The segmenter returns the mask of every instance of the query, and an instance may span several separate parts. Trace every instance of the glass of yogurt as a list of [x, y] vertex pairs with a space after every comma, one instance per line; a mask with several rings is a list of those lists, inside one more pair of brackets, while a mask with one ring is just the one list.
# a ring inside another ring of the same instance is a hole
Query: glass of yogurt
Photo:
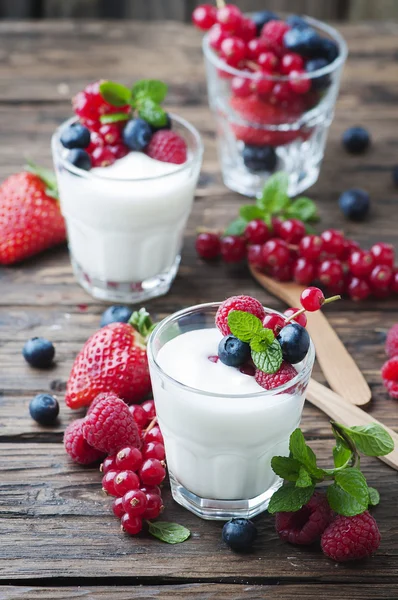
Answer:
[[[297, 375], [285, 384], [272, 390], [266, 390], [259, 386], [252, 375], [225, 365], [216, 358], [218, 345], [223, 336], [215, 326], [215, 316], [220, 303], [210, 303], [187, 308], [168, 317], [158, 324], [151, 336], [148, 345], [148, 357], [158, 421], [164, 438], [172, 495], [177, 502], [198, 516], [207, 519], [228, 519], [234, 517], [250, 518], [265, 510], [273, 493], [281, 486], [282, 481], [271, 469], [271, 460], [274, 455], [289, 456], [289, 435], [299, 426], [307, 387], [313, 366], [315, 354], [312, 342], [304, 360], [296, 366]], [[268, 314], [275, 310], [265, 309]]]
[[73, 270], [80, 284], [94, 297], [103, 300], [135, 303], [167, 293], [176, 275], [180, 261], [180, 254], [185, 226], [191, 210], [202, 161], [203, 147], [199, 133], [190, 123], [175, 115], [171, 115], [172, 128], [185, 139], [188, 149], [188, 160], [182, 164], [172, 164], [155, 160], [141, 152], [132, 151], [112, 165], [87, 171], [74, 166], [66, 158], [67, 153], [60, 142], [61, 133], [77, 119], [69, 119], [58, 128], [52, 138], [53, 157], [57, 176], [61, 208], [66, 221], [70, 254]]

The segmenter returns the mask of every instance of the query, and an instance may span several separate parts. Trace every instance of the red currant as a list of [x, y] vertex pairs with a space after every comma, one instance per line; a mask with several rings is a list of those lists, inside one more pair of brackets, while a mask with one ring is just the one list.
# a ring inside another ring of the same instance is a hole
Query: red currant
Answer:
[[231, 90], [234, 96], [239, 97], [246, 97], [252, 94], [252, 81], [246, 78], [235, 76], [231, 81]]
[[161, 496], [157, 494], [151, 493], [147, 493], [147, 507], [145, 513], [143, 514], [143, 518], [148, 520], [157, 518], [160, 515], [164, 508]]
[[112, 510], [115, 516], [121, 519], [125, 512], [124, 508], [123, 507], [122, 499], [121, 497], [117, 497], [113, 502], [112, 506]]
[[252, 60], [257, 60], [260, 55], [261, 54], [269, 50], [269, 46], [264, 38], [254, 38], [248, 42], [247, 47], [247, 57]]
[[114, 488], [116, 496], [123, 496], [127, 491], [135, 489], [139, 489], [140, 483], [138, 476], [134, 472], [130, 470], [125, 470], [119, 472], [114, 479]]
[[298, 219], [289, 219], [283, 222], [282, 222], [279, 228], [279, 236], [283, 239], [288, 243], [293, 244], [298, 244], [305, 235], [306, 232], [304, 224]]
[[108, 471], [107, 471], [102, 479], [102, 490], [108, 494], [111, 495], [116, 496], [117, 494], [115, 490], [115, 479], [118, 474], [118, 471], [114, 470], [110, 470]]
[[[299, 315], [294, 319], [292, 319], [303, 327], [306, 327], [307, 323], [307, 317], [305, 313], [303, 313]], [[299, 308], [290, 308], [285, 311], [284, 310], [284, 315], [288, 318], [289, 318], [294, 314], [300, 310]]]
[[227, 37], [221, 44], [221, 55], [230, 66], [237, 67], [246, 56], [246, 45], [240, 38], [236, 37]]
[[156, 416], [156, 412], [154, 400], [146, 400], [141, 406], [143, 410], [147, 413], [148, 421], [148, 422], [152, 421], [155, 417]]
[[273, 331], [275, 335], [279, 334], [280, 330], [282, 329], [285, 324], [285, 321], [282, 316], [279, 315], [275, 313], [267, 313], [263, 321], [263, 327], [269, 329]]
[[281, 62], [281, 73], [286, 75], [293, 71], [299, 71], [303, 70], [304, 66], [304, 61], [302, 57], [298, 54], [294, 53], [287, 53], [282, 57]]
[[352, 240], [346, 239], [344, 241], [344, 251], [341, 256], [341, 260], [346, 261], [348, 261], [350, 256], [354, 251], [361, 250], [360, 245], [356, 242]]
[[364, 280], [356, 277], [352, 277], [348, 285], [347, 292], [350, 298], [355, 301], [360, 301], [366, 299], [370, 295], [371, 291], [369, 284]]
[[200, 257], [204, 259], [208, 260], [216, 258], [220, 255], [221, 248], [221, 244], [219, 236], [215, 233], [205, 232], [206, 233], [201, 233], [197, 236], [195, 244], [195, 248]]
[[314, 312], [320, 309], [323, 304], [325, 300], [324, 294], [319, 288], [313, 287], [307, 287], [302, 293], [300, 299], [301, 304], [304, 309], [310, 312]]
[[295, 263], [293, 274], [294, 279], [298, 284], [303, 285], [308, 285], [315, 279], [316, 273], [316, 267], [311, 261], [306, 258], [300, 257]]
[[117, 470], [116, 463], [116, 456], [114, 455], [110, 455], [104, 459], [100, 466], [100, 471], [104, 474], [111, 470]]
[[216, 23], [217, 19], [217, 10], [215, 6], [208, 4], [204, 4], [195, 8], [192, 15], [192, 20], [194, 25], [200, 29], [204, 31], [208, 30]]
[[147, 412], [139, 405], [130, 405], [129, 410], [132, 415], [134, 420], [139, 427], [141, 429], [142, 429], [148, 424], [149, 420]]
[[122, 501], [124, 512], [130, 515], [135, 517], [143, 515], [146, 509], [148, 503], [146, 494], [142, 490], [138, 489], [134, 489], [129, 491], [123, 496]]
[[248, 18], [244, 18], [242, 22], [241, 26], [238, 32], [239, 37], [247, 43], [251, 41], [256, 37], [257, 33], [257, 29], [256, 25], [252, 19]]
[[284, 21], [280, 20], [271, 20], [266, 23], [263, 27], [261, 33], [261, 37], [264, 37], [270, 41], [274, 46], [283, 47], [283, 42], [285, 33], [290, 29], [290, 25]]
[[333, 286], [338, 285], [340, 281], [343, 281], [344, 277], [344, 273], [342, 263], [337, 259], [327, 259], [320, 264], [318, 270], [318, 278], [324, 285], [329, 286]]
[[385, 265], [391, 268], [394, 266], [394, 262], [395, 258], [394, 253], [394, 249], [391, 244], [383, 243], [377, 243], [371, 247], [370, 251], [374, 259], [374, 265]]
[[391, 283], [390, 288], [393, 293], [398, 293], [398, 269], [396, 269], [393, 274], [392, 280]]
[[158, 485], [164, 480], [166, 473], [165, 469], [161, 462], [157, 459], [151, 458], [146, 460], [145, 460], [142, 466], [139, 471], [140, 478], [142, 483], [146, 485]]
[[275, 238], [266, 242], [263, 246], [263, 258], [264, 262], [267, 266], [274, 267], [280, 267], [284, 266], [289, 262], [290, 256], [290, 252], [288, 246], [284, 240], [276, 239]]
[[164, 442], [162, 434], [160, 430], [159, 426], [156, 425], [146, 433], [144, 439], [145, 439], [145, 443], [154, 442], [160, 443], [163, 444]]
[[393, 273], [392, 269], [388, 266], [384, 265], [376, 265], [371, 272], [369, 277], [369, 281], [373, 290], [388, 290], [389, 287], [393, 278]]
[[289, 78], [289, 84], [292, 91], [298, 94], [306, 94], [310, 90], [311, 86], [311, 80], [307, 77], [305, 75], [306, 72], [303, 70], [299, 71], [298, 69], [294, 71], [290, 71]]
[[228, 263], [235, 263], [239, 262], [245, 258], [246, 254], [246, 244], [244, 238], [240, 236], [232, 235], [228, 235], [221, 239], [221, 254], [224, 261]]
[[135, 535], [139, 533], [142, 529], [142, 518], [130, 515], [127, 513], [122, 516], [121, 522], [121, 529], [127, 533], [131, 535]]
[[273, 88], [272, 94], [271, 103], [278, 104], [282, 103], [283, 106], [285, 106], [293, 100], [294, 93], [290, 87], [289, 82], [282, 81], [275, 84]]
[[154, 494], [160, 496], [161, 496], [161, 488], [158, 486], [142, 486], [140, 489], [146, 494]]
[[276, 217], [272, 217], [271, 220], [272, 229], [276, 237], [280, 237], [280, 228], [283, 222], [280, 218]]
[[274, 82], [272, 79], [268, 79], [262, 76], [261, 72], [258, 72], [255, 79], [253, 83], [254, 90], [259, 97], [262, 98], [268, 97], [271, 93], [274, 87]]
[[227, 4], [217, 10], [217, 21], [222, 27], [224, 31], [232, 32], [236, 32], [241, 28], [243, 20], [243, 16], [240, 10], [237, 6], [231, 4]]
[[143, 456], [141, 452], [138, 448], [128, 446], [123, 448], [119, 450], [116, 456], [116, 464], [118, 469], [122, 471], [128, 470], [133, 471], [137, 471], [141, 465], [143, 461]]
[[155, 458], [161, 461], [165, 459], [165, 450], [164, 445], [158, 442], [148, 442], [143, 448], [143, 455], [144, 459], [151, 458]]
[[217, 23], [210, 29], [209, 34], [209, 44], [215, 51], [220, 51], [222, 42], [228, 37], [228, 33], [222, 29], [220, 25]]
[[122, 143], [120, 143], [113, 145], [109, 146], [109, 149], [115, 157], [117, 159], [123, 158], [125, 156], [129, 153], [129, 149], [126, 145]]
[[271, 268], [271, 277], [281, 282], [285, 282], [292, 281], [293, 277], [293, 271], [294, 265], [290, 258], [288, 263], [282, 266], [276, 266]]
[[265, 265], [264, 264], [262, 252], [262, 245], [257, 244], [253, 244], [248, 246], [247, 251], [247, 259], [250, 265], [257, 269], [263, 269]]
[[248, 223], [245, 229], [245, 236], [248, 242], [254, 244], [262, 244], [266, 242], [270, 237], [270, 231], [268, 227], [265, 222], [260, 219], [254, 219]]
[[321, 235], [323, 242], [323, 246], [322, 250], [327, 253], [330, 257], [334, 257], [339, 258], [344, 252], [344, 237], [342, 233], [338, 231], [333, 229], [325, 230]]
[[115, 162], [116, 158], [108, 146], [98, 146], [92, 151], [91, 155], [92, 163], [93, 167], [105, 167], [109, 166]]
[[116, 124], [103, 124], [99, 129], [98, 133], [102, 137], [104, 141], [106, 146], [112, 146], [117, 143], [121, 142], [122, 131], [121, 126]]
[[374, 266], [374, 260], [372, 254], [369, 252], [361, 250], [351, 252], [348, 262], [349, 267], [350, 271], [355, 277], [364, 278], [369, 276]]
[[260, 54], [257, 60], [258, 64], [264, 72], [269, 73], [274, 73], [278, 71], [279, 63], [279, 59], [272, 51], [267, 51]]

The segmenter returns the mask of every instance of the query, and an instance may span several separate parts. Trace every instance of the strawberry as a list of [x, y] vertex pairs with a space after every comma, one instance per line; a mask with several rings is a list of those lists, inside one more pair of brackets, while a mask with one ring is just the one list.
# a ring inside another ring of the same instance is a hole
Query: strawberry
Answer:
[[[145, 337], [150, 333], [152, 326], [148, 315], [144, 308], [137, 313], [133, 313], [129, 323], [112, 323], [102, 328], [91, 336], [84, 345], [75, 360], [67, 384], [65, 402], [70, 408], [75, 409], [89, 405], [98, 394], [105, 392], [115, 394], [128, 404], [140, 402], [150, 391], [151, 387], [147, 357], [145, 346]], [[130, 323], [134, 323], [140, 331], [139, 333]]]
[[[37, 174], [29, 172], [22, 172], [10, 176], [0, 185], [0, 264], [12, 264], [23, 260], [65, 241], [66, 237], [65, 224], [57, 201], [54, 197], [56, 184], [53, 176], [50, 185], [48, 177], [45, 181]], [[38, 169], [38, 173], [46, 173], [49, 177], [49, 172], [44, 169]]]

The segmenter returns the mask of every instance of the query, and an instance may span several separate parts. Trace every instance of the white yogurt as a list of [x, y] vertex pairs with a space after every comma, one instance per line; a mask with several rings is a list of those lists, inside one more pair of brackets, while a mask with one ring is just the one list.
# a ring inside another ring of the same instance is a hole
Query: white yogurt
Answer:
[[216, 328], [196, 330], [184, 333], [168, 341], [158, 352], [156, 360], [161, 370], [176, 382], [167, 378], [150, 362], [153, 390], [160, 427], [164, 436], [168, 466], [171, 473], [187, 490], [202, 498], [222, 500], [237, 500], [254, 498], [278, 486], [280, 481], [271, 469], [270, 460], [275, 455], [288, 455], [289, 434], [299, 425], [304, 401], [302, 386], [282, 393], [269, 393], [258, 385], [253, 377], [218, 362], [211, 362], [207, 357], [216, 355], [221, 333]]

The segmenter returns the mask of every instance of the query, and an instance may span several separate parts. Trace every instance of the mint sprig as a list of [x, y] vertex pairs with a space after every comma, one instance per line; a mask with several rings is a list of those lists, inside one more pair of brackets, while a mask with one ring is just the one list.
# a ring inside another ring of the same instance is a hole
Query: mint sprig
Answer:
[[326, 469], [319, 468], [313, 450], [306, 444], [302, 430], [296, 429], [290, 436], [289, 448], [290, 452], [289, 457], [274, 456], [271, 461], [271, 466], [275, 473], [288, 482], [272, 495], [268, 509], [269, 513], [297, 511], [308, 502], [314, 491], [316, 484], [326, 481], [332, 481], [327, 490], [327, 498], [330, 506], [336, 513], [346, 516], [352, 516], [362, 513], [370, 507], [378, 504], [380, 497], [376, 489], [368, 486], [366, 479], [359, 467], [360, 461], [359, 452], [369, 456], [383, 456], [389, 454], [394, 448], [394, 443], [388, 432], [375, 422], [365, 426], [348, 427], [331, 421], [332, 428], [336, 441], [336, 445], [333, 450], [334, 468]]
[[189, 538], [191, 534], [190, 530], [181, 525], [174, 523], [162, 521], [153, 521], [155, 522], [148, 521], [148, 530], [150, 534], [160, 540], [170, 544], [174, 544], [181, 543], [185, 541]]
[[242, 341], [249, 344], [251, 349], [251, 356], [254, 363], [257, 368], [266, 373], [274, 373], [278, 371], [282, 363], [282, 352], [281, 347], [272, 330], [263, 327], [261, 320], [254, 315], [243, 311], [231, 311], [228, 316], [228, 324], [232, 334]]

